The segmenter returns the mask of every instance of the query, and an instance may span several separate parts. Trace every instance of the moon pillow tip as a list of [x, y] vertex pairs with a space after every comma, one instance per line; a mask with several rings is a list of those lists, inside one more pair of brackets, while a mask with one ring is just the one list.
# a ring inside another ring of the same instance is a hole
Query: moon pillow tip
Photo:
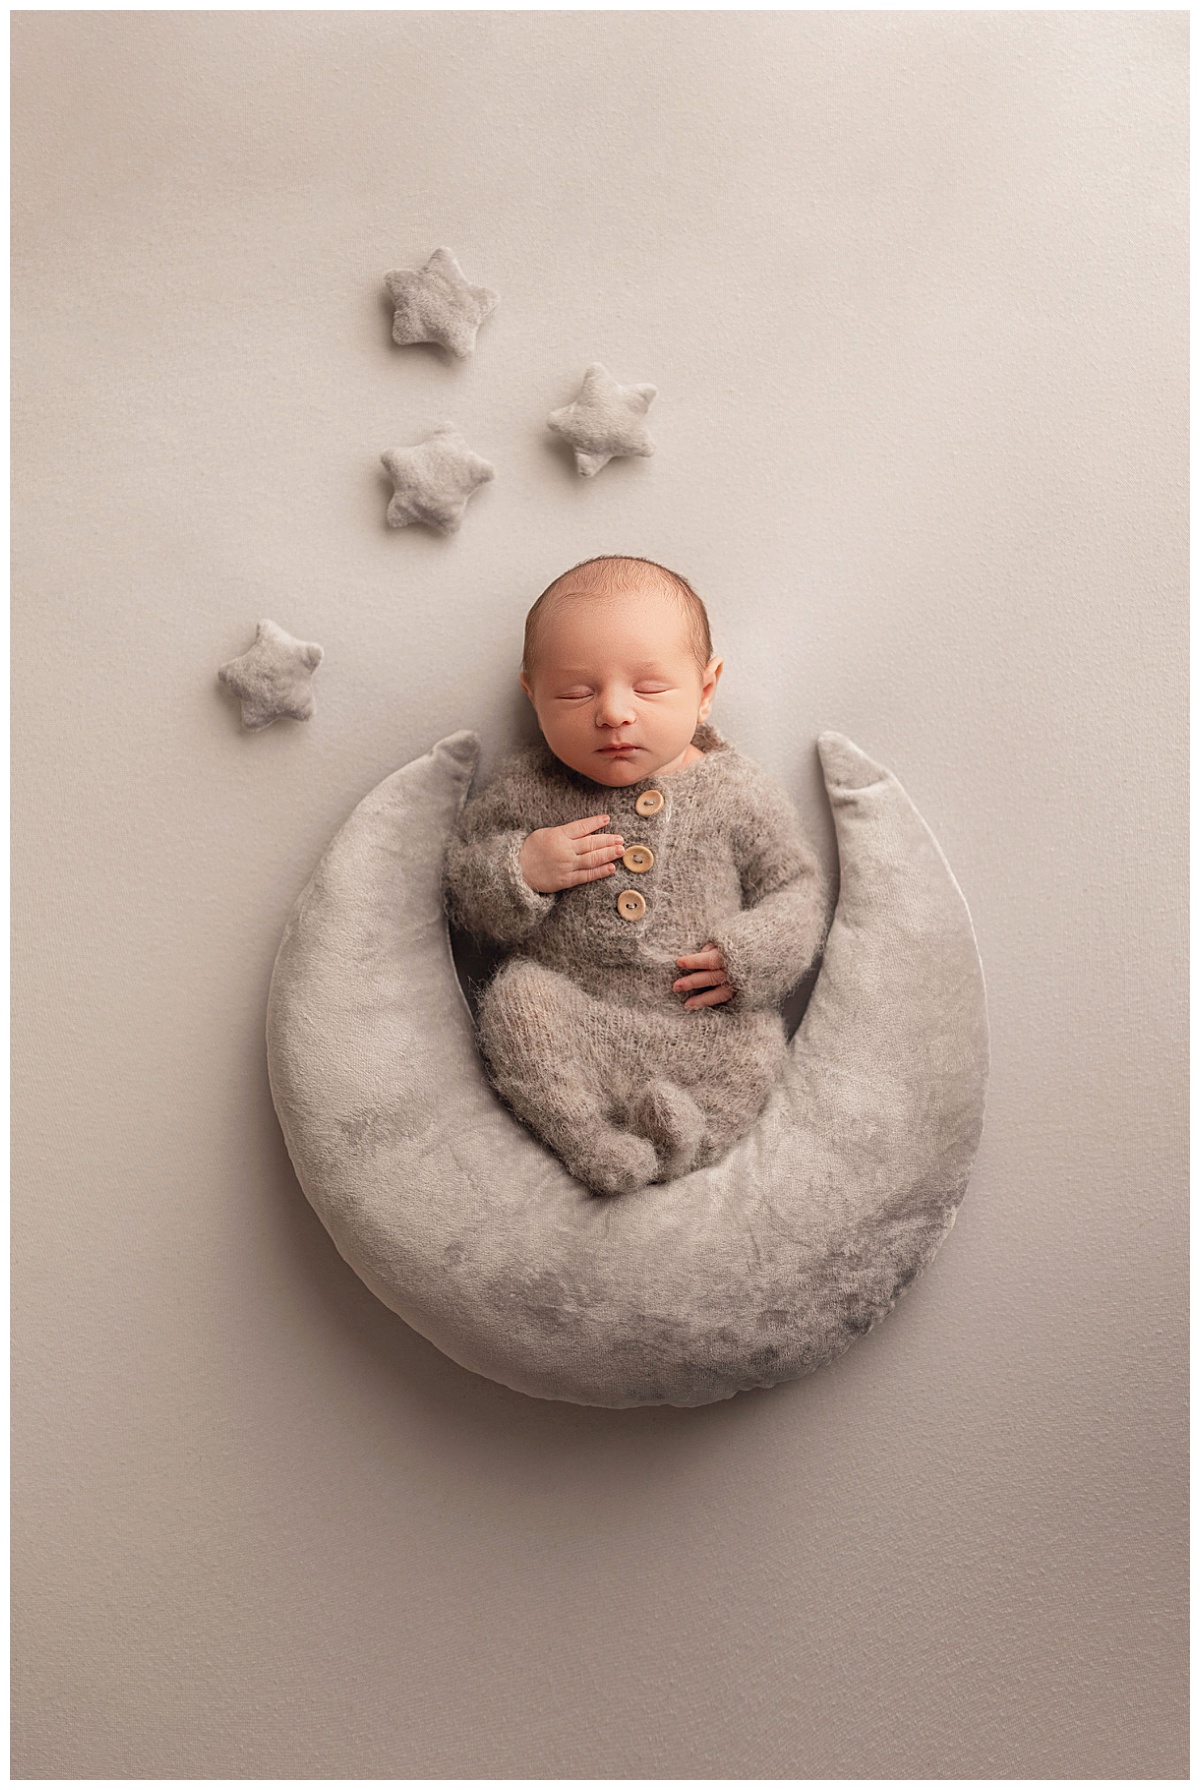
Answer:
[[459, 730], [437, 742], [432, 750], [432, 754], [452, 761], [462, 766], [474, 766], [478, 760], [481, 744], [479, 734], [469, 730]]
[[838, 731], [827, 730], [818, 735], [817, 745], [827, 786], [838, 789], [857, 790], [888, 779], [891, 773], [873, 760], [846, 736]]

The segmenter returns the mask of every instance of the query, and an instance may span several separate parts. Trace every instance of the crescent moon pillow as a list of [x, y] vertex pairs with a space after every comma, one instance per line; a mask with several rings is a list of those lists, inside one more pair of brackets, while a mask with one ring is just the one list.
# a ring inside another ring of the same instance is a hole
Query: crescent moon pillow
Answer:
[[981, 1132], [989, 1047], [982, 972], [967, 906], [938, 844], [895, 777], [838, 733], [817, 740], [839, 842], [840, 892], [817, 981], [779, 1084], [753, 1127], [718, 1164], [616, 1199], [594, 1196], [502, 1106], [486, 1077], [451, 952], [440, 886], [446, 843], [472, 780], [479, 740], [459, 732], [385, 779], [362, 799], [328, 847], [292, 911], [276, 958], [267, 1005], [267, 1061], [275, 1106], [300, 1184], [346, 1262], [385, 1304], [462, 1366], [533, 1396], [604, 1406], [699, 1405], [801, 1376], [834, 1358], [889, 1312], [945, 1239], [960, 1204]]

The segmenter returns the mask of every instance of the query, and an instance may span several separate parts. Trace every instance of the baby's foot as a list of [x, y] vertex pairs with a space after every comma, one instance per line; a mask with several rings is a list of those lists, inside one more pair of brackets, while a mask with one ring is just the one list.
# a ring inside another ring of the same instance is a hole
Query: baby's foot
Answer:
[[616, 1127], [608, 1126], [601, 1129], [587, 1131], [572, 1140], [569, 1154], [563, 1153], [564, 1162], [574, 1175], [598, 1194], [616, 1195], [638, 1191], [654, 1179], [658, 1166], [654, 1148], [647, 1139]]
[[658, 1170], [656, 1179], [667, 1182], [686, 1173], [695, 1165], [705, 1128], [704, 1116], [692, 1096], [683, 1088], [667, 1080], [659, 1079], [648, 1084], [635, 1098], [630, 1106], [629, 1123], [633, 1129], [649, 1139], [656, 1152]]

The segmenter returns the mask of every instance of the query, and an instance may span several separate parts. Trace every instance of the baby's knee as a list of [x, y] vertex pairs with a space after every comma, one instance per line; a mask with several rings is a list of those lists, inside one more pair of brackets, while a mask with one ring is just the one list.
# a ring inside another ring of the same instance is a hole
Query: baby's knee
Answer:
[[701, 1160], [713, 1160], [755, 1120], [784, 1073], [787, 1046], [782, 1024], [765, 1023], [743, 1026], [727, 1035], [691, 1091], [706, 1114], [707, 1137]]
[[525, 957], [515, 956], [502, 963], [484, 991], [484, 998], [490, 1002], [520, 1002], [531, 999], [554, 1001], [564, 998], [574, 988], [568, 979], [560, 973]]
[[568, 1010], [571, 985], [556, 973], [520, 958], [503, 965], [483, 991], [479, 1005], [480, 1034], [498, 1042], [511, 1038], [526, 1048], [549, 1046], [555, 1037], [561, 1038], [563, 1022]]
[[581, 993], [565, 978], [536, 964], [519, 960], [503, 967], [485, 991], [479, 1007], [478, 1032], [480, 1049], [492, 1079], [498, 1090], [524, 1111], [546, 1103], [564, 1111], [600, 1111], [590, 1033], [579, 1007]]

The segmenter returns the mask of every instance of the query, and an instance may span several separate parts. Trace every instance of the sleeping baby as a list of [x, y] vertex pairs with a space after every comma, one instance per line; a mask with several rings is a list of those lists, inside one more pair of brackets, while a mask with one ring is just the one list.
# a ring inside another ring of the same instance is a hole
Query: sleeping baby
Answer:
[[516, 1115], [556, 1152], [573, 1175], [599, 1194], [621, 1194], [673, 1178], [720, 1158], [758, 1115], [783, 1067], [787, 1041], [779, 1003], [817, 957], [826, 929], [826, 900], [818, 861], [781, 786], [707, 722], [723, 663], [713, 653], [705, 605], [684, 578], [648, 560], [606, 555], [577, 565], [548, 586], [527, 615], [521, 683], [536, 712], [543, 742], [505, 760], [488, 786], [465, 806], [446, 853], [446, 897], [451, 914], [466, 931], [513, 949], [480, 998], [479, 1043], [494, 1086]]

